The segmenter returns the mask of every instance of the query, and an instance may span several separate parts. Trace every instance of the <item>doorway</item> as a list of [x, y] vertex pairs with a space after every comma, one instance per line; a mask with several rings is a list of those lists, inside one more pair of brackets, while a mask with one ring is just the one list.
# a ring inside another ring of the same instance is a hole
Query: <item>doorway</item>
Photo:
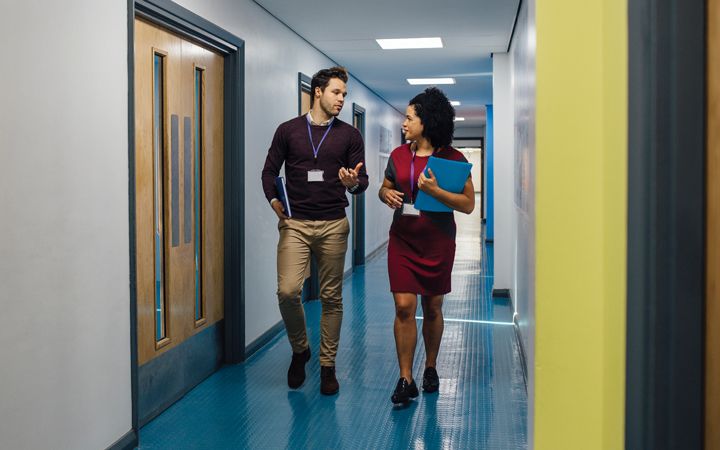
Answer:
[[[355, 195], [351, 195], [352, 201], [352, 267], [361, 266], [365, 264], [365, 192]], [[357, 104], [353, 102], [353, 126], [358, 129], [364, 142], [365, 142], [365, 109]]]
[[243, 198], [243, 91], [242, 87], [243, 41], [168, 0], [137, 0], [127, 2], [131, 15], [128, 20], [129, 130], [129, 158], [130, 172], [129, 195], [130, 239], [132, 422], [135, 432], [226, 362], [235, 363], [244, 359]]

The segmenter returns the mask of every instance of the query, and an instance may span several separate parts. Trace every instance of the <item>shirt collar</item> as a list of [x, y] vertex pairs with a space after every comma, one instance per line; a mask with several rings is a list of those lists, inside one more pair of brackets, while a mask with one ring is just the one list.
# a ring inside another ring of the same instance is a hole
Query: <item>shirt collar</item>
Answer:
[[332, 123], [335, 117], [332, 117], [328, 120], [322, 123], [316, 123], [311, 114], [311, 109], [307, 114], [307, 118], [308, 122], [312, 125], [326, 126]]

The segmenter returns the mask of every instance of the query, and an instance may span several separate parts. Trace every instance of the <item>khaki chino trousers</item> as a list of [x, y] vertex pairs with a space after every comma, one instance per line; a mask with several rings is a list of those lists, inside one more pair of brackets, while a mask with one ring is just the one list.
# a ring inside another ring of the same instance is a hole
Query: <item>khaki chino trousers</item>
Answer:
[[317, 261], [322, 306], [320, 351], [319, 358], [321, 366], [334, 366], [338, 347], [343, 313], [342, 298], [342, 286], [344, 271], [344, 264], [349, 231], [349, 224], [347, 218], [332, 220], [308, 220], [286, 219], [279, 222], [279, 239], [277, 251], [278, 301], [281, 313], [293, 352], [300, 353], [309, 347], [308, 342], [304, 309], [301, 300], [301, 293], [312, 253]]

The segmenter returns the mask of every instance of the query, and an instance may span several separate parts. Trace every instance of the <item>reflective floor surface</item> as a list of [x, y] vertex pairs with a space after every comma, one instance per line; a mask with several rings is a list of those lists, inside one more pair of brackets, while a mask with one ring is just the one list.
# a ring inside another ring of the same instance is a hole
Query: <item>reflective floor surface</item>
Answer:
[[[437, 369], [441, 379], [440, 392], [433, 394], [422, 394], [407, 407], [393, 407], [389, 399], [398, 377], [393, 331], [394, 308], [389, 289], [385, 253], [378, 255], [344, 282], [345, 312], [337, 364], [337, 374], [341, 387], [338, 395], [330, 397], [320, 395], [318, 354], [320, 304], [316, 301], [305, 304], [313, 357], [307, 365], [307, 379], [299, 390], [290, 390], [285, 382], [291, 351], [285, 333], [281, 334], [243, 364], [224, 367], [139, 431], [141, 449], [515, 449], [527, 448], [527, 397], [518, 344], [512, 324], [512, 307], [506, 302], [492, 299], [492, 246], [482, 248], [480, 219], [475, 212], [472, 216], [456, 215], [458, 226], [457, 254], [452, 283], [454, 291], [446, 297], [444, 308], [445, 328]], [[422, 377], [424, 348], [419, 334], [414, 374], [418, 382]], [[420, 328], [422, 311], [418, 309], [418, 324]]]

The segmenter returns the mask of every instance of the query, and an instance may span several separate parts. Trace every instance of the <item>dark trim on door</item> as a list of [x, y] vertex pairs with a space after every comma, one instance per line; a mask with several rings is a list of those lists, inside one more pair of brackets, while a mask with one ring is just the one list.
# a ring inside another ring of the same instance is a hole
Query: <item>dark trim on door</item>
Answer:
[[629, 103], [627, 329], [625, 445], [627, 449], [687, 449], [703, 447], [704, 314], [705, 106], [705, 0], [629, 0]]
[[[365, 192], [352, 195], [353, 226], [352, 233], [352, 267], [365, 265]], [[366, 109], [353, 102], [353, 125], [355, 121], [355, 117], [360, 117], [359, 128], [358, 128], [364, 143], [365, 139]]]
[[136, 253], [135, 214], [135, 159], [134, 56], [134, 19], [139, 17], [157, 24], [224, 56], [224, 251], [224, 318], [222, 326], [224, 334], [224, 363], [237, 363], [245, 359], [245, 334], [244, 311], [245, 302], [244, 251], [244, 106], [244, 41], [186, 9], [168, 0], [128, 0], [128, 125], [129, 185], [130, 321], [132, 416], [132, 431], [136, 437], [139, 428], [138, 407], [138, 389], [137, 318], [137, 285], [135, 266]]
[[237, 51], [226, 55], [224, 67], [225, 75], [225, 103], [224, 137], [225, 141], [224, 164], [224, 238], [225, 242], [224, 255], [224, 284], [225, 294], [224, 302], [225, 362], [233, 365], [245, 360], [245, 274], [244, 270], [245, 254], [244, 236], [245, 231], [244, 184], [245, 179], [244, 156], [245, 127], [244, 112], [245, 98], [244, 94], [245, 52], [244, 42], [235, 36], [233, 42], [237, 47]]
[[301, 72], [298, 72], [298, 114], [301, 115], [303, 114], [302, 109], [302, 93], [305, 92], [310, 94], [311, 100], [311, 106], [312, 104], [312, 98], [313, 96], [311, 90], [311, 78]]
[[481, 224], [486, 224], [485, 211], [485, 188], [486, 190], [485, 181], [485, 165], [486, 151], [483, 140], [481, 142], [481, 165], [480, 176], [481, 178], [480, 183], [481, 189], [480, 202], [481, 200], [480, 210]]
[[135, 0], [134, 4], [135, 10], [133, 15], [146, 19], [215, 51], [226, 56], [243, 47], [244, 42], [232, 34], [173, 2], [168, 0]]
[[[135, 114], [134, 91], [134, 0], [127, 0], [127, 24], [128, 28], [127, 43], [128, 91], [128, 169], [129, 245], [129, 268], [130, 344], [131, 366], [131, 430], [126, 436], [130, 435], [132, 448], [138, 445], [138, 374], [137, 317], [136, 231], [136, 220], [135, 173]], [[119, 448], [125, 448], [124, 436], [112, 447]]]

